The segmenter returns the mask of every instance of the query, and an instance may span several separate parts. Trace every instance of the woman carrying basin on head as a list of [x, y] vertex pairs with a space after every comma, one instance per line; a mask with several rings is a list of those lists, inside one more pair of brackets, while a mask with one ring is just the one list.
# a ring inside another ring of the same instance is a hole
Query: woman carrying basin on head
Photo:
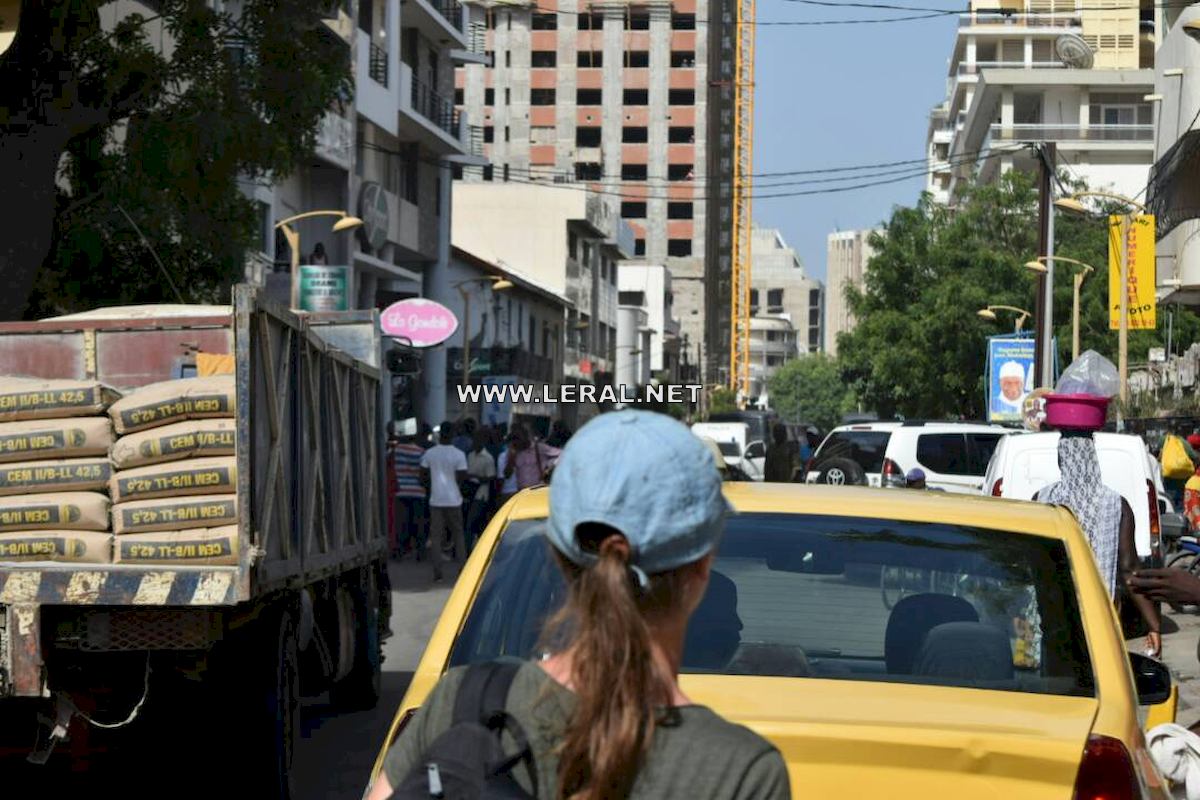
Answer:
[[[789, 798], [787, 771], [779, 751], [758, 735], [690, 702], [677, 683], [688, 620], [704, 596], [727, 508], [717, 470], [705, 445], [681, 424], [663, 415], [634, 410], [601, 415], [574, 435], [561, 454], [550, 489], [550, 514], [546, 534], [569, 584], [568, 598], [546, 637], [552, 653], [541, 661], [521, 664], [508, 688], [504, 709], [528, 737], [535, 770], [517, 766], [511, 773], [524, 790], [542, 798]], [[468, 668], [447, 672], [387, 755], [383, 772], [368, 796], [373, 800], [389, 797], [393, 788], [425, 773], [429, 746], [451, 726], [456, 696]]]

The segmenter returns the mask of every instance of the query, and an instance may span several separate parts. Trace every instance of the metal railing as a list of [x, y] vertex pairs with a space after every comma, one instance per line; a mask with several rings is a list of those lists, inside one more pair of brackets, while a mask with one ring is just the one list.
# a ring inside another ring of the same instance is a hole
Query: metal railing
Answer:
[[1075, 12], [1043, 14], [1023, 13], [1004, 13], [998, 12], [982, 12], [959, 14], [959, 27], [969, 27], [979, 25], [992, 25], [996, 26], [1070, 28], [1081, 27], [1081, 16]]
[[1108, 142], [1131, 141], [1153, 142], [1154, 134], [1154, 126], [1141, 124], [1109, 125], [1102, 124], [1085, 126], [1074, 124], [1011, 124], [995, 123], [990, 127], [989, 138], [999, 141], [1103, 141]]
[[369, 77], [377, 83], [386, 88], [388, 85], [389, 59], [387, 50], [372, 41], [369, 45]]
[[464, 31], [463, 22], [463, 7], [461, 3], [456, 0], [434, 0], [430, 3], [438, 12], [442, 16], [456, 29], [460, 31]]
[[1034, 61], [1029, 63], [1022, 61], [978, 61], [974, 62], [963, 62], [959, 64], [958, 75], [969, 75], [976, 74], [985, 69], [1064, 69], [1065, 65], [1061, 62], [1055, 61]]
[[440, 95], [427, 85], [414, 78], [412, 82], [412, 107], [420, 114], [454, 138], [459, 138], [459, 121], [460, 115], [453, 103]]

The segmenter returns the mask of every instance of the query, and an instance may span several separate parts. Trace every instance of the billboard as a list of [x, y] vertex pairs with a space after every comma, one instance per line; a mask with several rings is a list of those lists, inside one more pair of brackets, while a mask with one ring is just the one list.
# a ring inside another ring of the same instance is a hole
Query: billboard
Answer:
[[299, 309], [314, 312], [345, 311], [349, 309], [349, 268], [345, 266], [333, 266], [303, 265], [299, 268]]
[[[1133, 216], [1125, 247], [1127, 267], [1127, 309], [1129, 330], [1156, 329], [1155, 217], [1151, 215]], [[1118, 330], [1120, 326], [1120, 236], [1121, 216], [1112, 214], [1109, 218], [1110, 231], [1109, 244], [1109, 284], [1110, 330]]]
[[1031, 338], [989, 337], [988, 344], [987, 377], [987, 419], [991, 422], [1021, 422], [1023, 402], [1026, 396], [1035, 386], [1034, 364], [1035, 358], [1035, 340]]
[[380, 320], [381, 329], [384, 335], [405, 339], [412, 347], [421, 348], [433, 347], [444, 342], [454, 334], [458, 327], [458, 319], [451, 310], [437, 302], [423, 298], [410, 298], [391, 304], [381, 313]]

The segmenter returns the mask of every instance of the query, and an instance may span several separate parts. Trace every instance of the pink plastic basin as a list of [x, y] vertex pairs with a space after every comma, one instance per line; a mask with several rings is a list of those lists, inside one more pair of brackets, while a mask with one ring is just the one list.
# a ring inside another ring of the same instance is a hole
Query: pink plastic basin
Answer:
[[1105, 423], [1109, 398], [1085, 394], [1049, 394], [1045, 398], [1046, 423], [1055, 429], [1101, 429]]

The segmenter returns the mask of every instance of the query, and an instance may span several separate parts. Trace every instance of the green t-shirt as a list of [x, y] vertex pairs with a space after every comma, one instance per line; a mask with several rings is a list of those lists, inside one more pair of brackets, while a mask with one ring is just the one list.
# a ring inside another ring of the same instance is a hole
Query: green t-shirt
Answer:
[[[747, 728], [727, 722], [705, 706], [691, 705], [679, 707], [656, 727], [651, 748], [633, 786], [630, 798], [688, 798], [692, 800], [782, 800], [790, 797], [788, 776], [782, 756], [772, 744]], [[527, 663], [517, 672], [509, 693], [506, 710], [517, 720], [529, 738], [538, 774], [538, 797], [545, 799], [557, 797], [557, 758], [555, 754], [576, 699], [573, 693], [550, 678], [537, 664]], [[442, 678], [386, 756], [383, 769], [391, 786], [397, 787], [412, 770], [422, 764], [422, 756], [430, 744], [452, 724], [454, 700], [465, 670], [461, 668], [450, 671]], [[532, 787], [524, 764], [515, 767], [513, 774], [526, 792]], [[505, 736], [505, 752], [514, 752], [514, 742]]]

